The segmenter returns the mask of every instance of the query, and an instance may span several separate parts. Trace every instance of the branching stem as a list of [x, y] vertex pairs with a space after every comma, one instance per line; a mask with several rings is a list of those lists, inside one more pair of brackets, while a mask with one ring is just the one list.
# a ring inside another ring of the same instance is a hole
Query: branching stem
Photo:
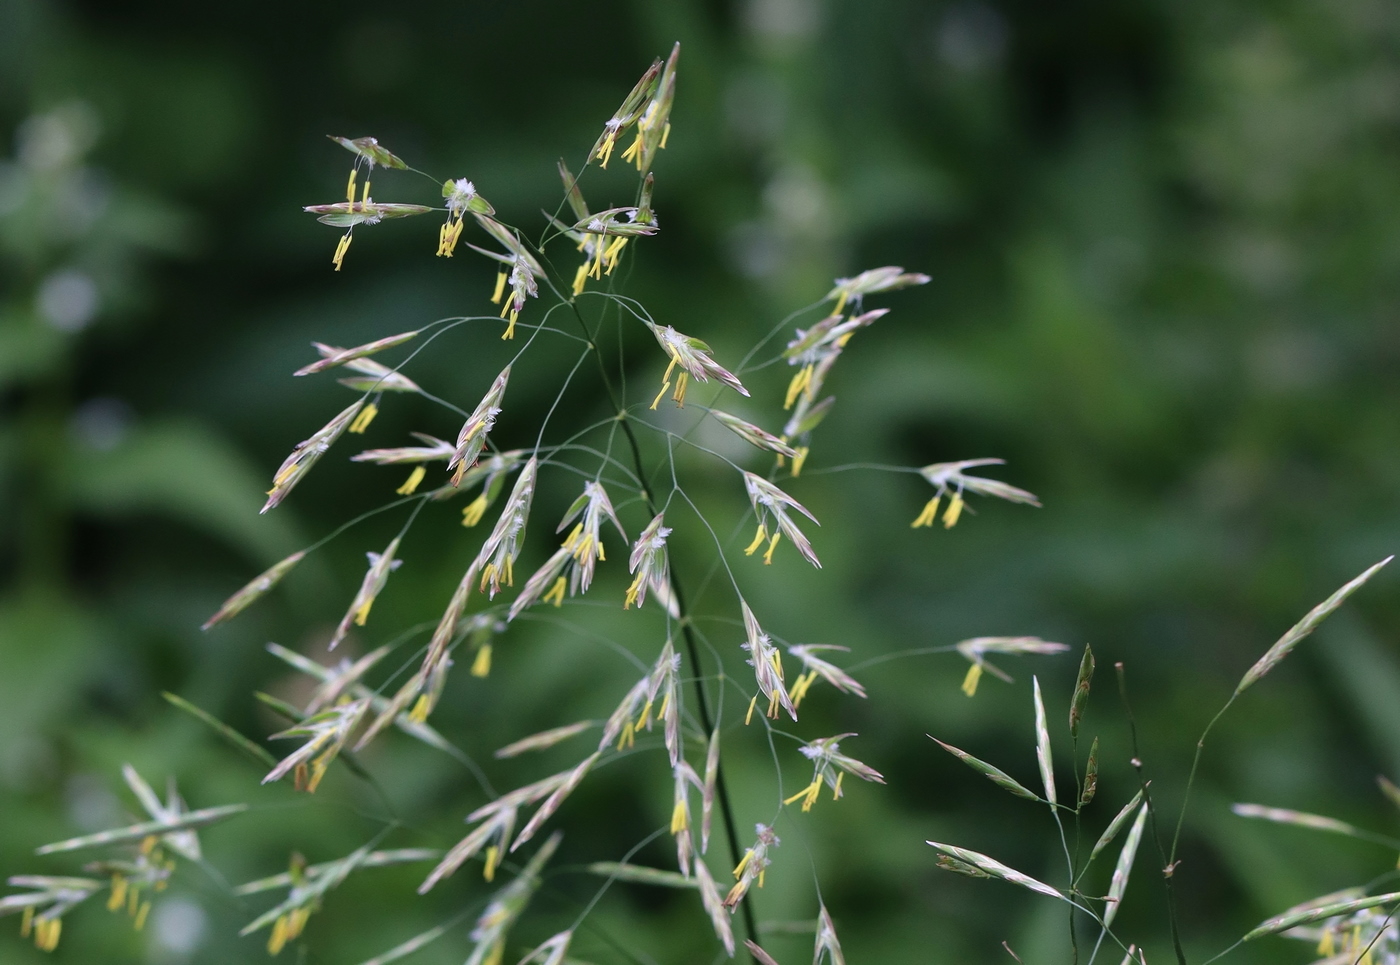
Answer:
[[[570, 300], [569, 305], [595, 356], [601, 380], [627, 440], [643, 497], [650, 513], [654, 516], [658, 511], [647, 481], [639, 443], [628, 418], [627, 411], [618, 397], [593, 335], [574, 301]], [[684, 593], [673, 563], [670, 568], [671, 591], [674, 595], [679, 615], [678, 620], [689, 658], [696, 671], [693, 677], [701, 726], [706, 734], [713, 734], [714, 725], [701, 666], [699, 648], [688, 616]], [[716, 791], [734, 865], [738, 865], [741, 860], [740, 844], [722, 764], [716, 770]], [[749, 895], [745, 894], [741, 902], [745, 930], [751, 940], [756, 941], [759, 936]]]

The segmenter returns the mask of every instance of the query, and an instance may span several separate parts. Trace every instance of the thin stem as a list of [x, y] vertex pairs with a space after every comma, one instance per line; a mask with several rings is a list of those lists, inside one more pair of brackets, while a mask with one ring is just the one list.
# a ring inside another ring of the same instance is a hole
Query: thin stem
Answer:
[[[1188, 965], [1181, 942], [1178, 916], [1173, 884], [1175, 868], [1175, 839], [1170, 859], [1163, 847], [1155, 807], [1151, 798], [1149, 782], [1144, 779], [1141, 758], [1138, 747], [1136, 723], [1127, 694], [1125, 669], [1122, 662], [1115, 662], [1115, 667], [1120, 695], [1128, 720], [1133, 753], [1131, 763], [1139, 779], [1143, 796], [1151, 822], [1152, 834], [1161, 859], [1164, 863], [1163, 875], [1167, 896], [1169, 924], [1178, 965]], [[1177, 829], [1179, 835], [1180, 825], [1179, 821]], [[1199, 744], [1197, 757], [1199, 761]]]
[[1172, 842], [1168, 864], [1175, 862], [1178, 846], [1191, 791], [1195, 780], [1206, 739], [1215, 725], [1230, 708], [1238, 694], [1235, 693], [1209, 722], [1196, 744], [1196, 748]]
[[[657, 510], [642, 461], [640, 445], [630, 423], [626, 409], [616, 395], [612, 382], [593, 337], [575, 302], [567, 301], [597, 360], [599, 374], [630, 448], [635, 469], [649, 512], [654, 516]], [[700, 723], [706, 734], [713, 734], [714, 726], [701, 667], [699, 649], [687, 611], [685, 596], [673, 562], [670, 568], [670, 583], [680, 616], [678, 620], [690, 660], [696, 671], [693, 681], [698, 701]], [[737, 866], [741, 860], [740, 845], [722, 764], [716, 771], [716, 789], [733, 862]], [[749, 938], [756, 941], [759, 936], [749, 895], [745, 894], [741, 902], [745, 928]]]

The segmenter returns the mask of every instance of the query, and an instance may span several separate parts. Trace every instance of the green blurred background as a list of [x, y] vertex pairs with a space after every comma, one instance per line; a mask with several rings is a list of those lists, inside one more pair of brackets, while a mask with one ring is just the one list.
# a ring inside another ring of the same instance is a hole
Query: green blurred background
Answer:
[[[841, 0], [221, 4], [0, 1], [0, 794], [0, 872], [74, 874], [80, 861], [33, 857], [34, 845], [124, 822], [135, 807], [117, 772], [129, 760], [158, 787], [172, 774], [194, 808], [247, 800], [254, 813], [204, 835], [209, 858], [234, 883], [280, 871], [295, 848], [315, 862], [345, 855], [384, 826], [385, 804], [339, 768], [313, 799], [258, 784], [259, 771], [159, 697], [173, 690], [260, 739], [280, 726], [249, 694], [305, 695], [262, 645], [271, 639], [314, 656], [399, 517], [383, 516], [338, 538], [241, 619], [204, 635], [197, 625], [252, 574], [389, 496], [403, 473], [345, 463], [359, 440], [343, 441], [281, 509], [260, 518], [261, 491], [286, 452], [352, 398], [329, 379], [291, 380], [316, 338], [345, 346], [487, 306], [493, 268], [472, 256], [435, 260], [431, 224], [401, 221], [361, 231], [339, 275], [328, 264], [336, 235], [299, 209], [340, 197], [348, 156], [322, 136], [371, 134], [427, 172], [472, 179], [508, 220], [528, 226], [559, 198], [555, 158], [577, 162], [643, 67], [678, 39], [683, 48], [673, 133], [657, 169], [661, 235], [633, 248], [625, 289], [733, 362], [784, 315], [824, 295], [833, 277], [888, 263], [931, 274], [929, 286], [871, 300], [895, 311], [853, 342], [828, 384], [839, 400], [793, 493], [819, 517], [820, 573], [781, 551], [771, 569], [737, 556], [738, 579], [767, 629], [789, 640], [850, 645], [848, 664], [981, 634], [1033, 634], [1097, 650], [1101, 672], [1085, 728], [1106, 747], [1089, 839], [1135, 788], [1111, 663], [1126, 662], [1147, 770], [1162, 806], [1173, 814], [1195, 737], [1255, 657], [1317, 600], [1400, 545], [1400, 329], [1400, 7], [1387, 0], [1217, 2]], [[867, 702], [817, 688], [795, 729], [807, 738], [855, 730], [845, 749], [888, 775], [779, 826], [784, 841], [756, 907], [780, 962], [806, 960], [816, 871], [851, 962], [1005, 962], [1004, 939], [1031, 965], [1067, 963], [1062, 912], [1033, 895], [936, 871], [926, 837], [963, 844], [1058, 882], [1053, 824], [937, 751], [930, 732], [1033, 782], [1029, 673], [1041, 674], [1054, 723], [1065, 715], [1077, 658], [1000, 660], [1018, 679], [964, 698], [956, 655], [885, 660], [860, 671]], [[1238, 799], [1331, 814], [1385, 832], [1397, 824], [1372, 779], [1400, 775], [1400, 610], [1394, 574], [1384, 573], [1233, 712], [1210, 745], [1177, 879], [1192, 960], [1207, 958], [1269, 913], [1393, 868], [1392, 852], [1232, 817]], [[484, 683], [458, 669], [434, 722], [506, 789], [573, 763], [577, 746], [502, 765], [489, 752], [524, 733], [608, 712], [633, 673], [597, 636], [615, 637], [648, 660], [660, 642], [656, 617], [573, 607], [511, 629]], [[508, 956], [565, 927], [598, 885], [578, 865], [617, 857], [669, 817], [669, 775], [653, 752], [594, 774], [561, 814], [566, 846]], [[71, 915], [55, 961], [235, 963], [266, 960], [262, 937], [232, 937], [255, 909], [188, 869], [140, 935], [95, 902]], [[450, 916], [487, 893], [470, 868], [420, 899], [416, 867], [362, 872], [332, 895], [289, 960], [352, 965]], [[573, 951], [583, 961], [710, 962], [716, 946], [693, 896], [617, 885], [603, 898]], [[483, 793], [463, 766], [392, 734], [366, 756], [403, 822], [391, 845], [446, 847]], [[437, 616], [480, 539], [447, 504], [424, 512], [354, 654]], [[1041, 495], [1043, 510], [982, 501], [956, 530], [909, 530], [929, 491], [916, 476], [814, 472], [844, 462], [922, 463], [1004, 456], [1002, 477]], [[447, 338], [409, 374], [436, 393], [470, 407], [509, 349], [481, 332]], [[544, 342], [512, 384], [500, 445], [529, 445], [574, 350]], [[773, 762], [757, 729], [732, 731], [725, 748], [741, 828], [772, 817]], [[1119, 923], [1167, 960], [1156, 853], [1145, 848]], [[745, 509], [733, 475], [685, 459], [688, 487], [726, 535]], [[395, 397], [364, 441], [399, 446], [412, 428], [450, 437], [455, 418]], [[741, 670], [733, 598], [709, 583], [698, 604], [707, 637]], [[541, 560], [576, 481], [546, 477], [524, 565]], [[585, 368], [551, 436], [607, 414], [597, 383]], [[678, 524], [676, 565], [694, 588], [713, 559], [694, 519]], [[773, 427], [787, 370], [746, 375], [756, 398], [735, 410]], [[649, 334], [626, 334], [635, 395], [653, 393], [662, 366]], [[379, 172], [375, 199], [434, 203], [426, 180]], [[1240, 962], [1308, 962], [1306, 946], [1271, 938], [1234, 956]], [[461, 962], [469, 948], [464, 924], [410, 961]], [[0, 959], [23, 964], [44, 958], [4, 921]], [[584, 185], [595, 208], [631, 197], [621, 175]], [[788, 793], [809, 778], [792, 744], [778, 744]], [[590, 600], [621, 598], [620, 563], [608, 563]], [[665, 840], [637, 859], [671, 868]], [[623, 514], [632, 536], [646, 521], [635, 505]]]

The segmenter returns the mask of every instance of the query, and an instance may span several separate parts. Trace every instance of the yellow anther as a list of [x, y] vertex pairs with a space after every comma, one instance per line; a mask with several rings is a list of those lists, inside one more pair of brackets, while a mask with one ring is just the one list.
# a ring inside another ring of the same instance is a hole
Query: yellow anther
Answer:
[[334, 271], [341, 271], [343, 259], [349, 248], [353, 237], [353, 231], [348, 231], [342, 237], [338, 243], [333, 257]]
[[133, 927], [137, 931], [142, 931], [151, 908], [151, 901], [144, 901], [141, 905], [135, 919]]
[[842, 290], [832, 314], [835, 315], [840, 315], [843, 311], [848, 299], [848, 292]]
[[661, 388], [650, 407], [651, 410], [656, 410], [659, 403], [671, 386], [670, 381], [664, 381]]
[[673, 399], [676, 403], [678, 407], [684, 407], [685, 397], [689, 379], [689, 372], [683, 371], [678, 374], [675, 389], [673, 393]]
[[495, 845], [491, 845], [486, 850], [483, 871], [483, 877], [488, 882], [493, 881], [500, 856], [500, 849]]
[[802, 367], [791, 379], [785, 398], [784, 409], [790, 409], [801, 392], [810, 385], [814, 370], [813, 366], [809, 364]]
[[663, 695], [663, 700], [656, 714], [656, 720], [660, 721], [665, 718], [669, 706], [670, 696], [670, 692], [668, 689]]
[[640, 150], [642, 143], [642, 136], [640, 132], [641, 124], [639, 124], [639, 132], [634, 139], [631, 145], [622, 154], [623, 159], [630, 161], [635, 160], [639, 170], [641, 165]]
[[617, 751], [621, 751], [624, 746], [632, 748], [635, 744], [635, 731], [630, 719], [624, 726], [616, 746]]
[[57, 947], [61, 935], [62, 925], [62, 918], [49, 918], [39, 917], [34, 923], [35, 946], [41, 951], [50, 952]]
[[419, 465], [412, 472], [408, 478], [395, 492], [400, 495], [410, 495], [416, 491], [426, 474], [425, 466]]
[[416, 723], [424, 723], [429, 715], [431, 708], [431, 702], [426, 694], [419, 696], [412, 709], [409, 714], [409, 719]]
[[628, 609], [636, 602], [643, 583], [645, 574], [644, 571], [639, 570], [627, 591], [624, 603], [624, 609]]
[[286, 916], [277, 917], [267, 944], [268, 953], [274, 956], [278, 955], [285, 945], [287, 940], [287, 920]]
[[507, 272], [498, 272], [492, 297], [490, 302], [498, 304], [501, 300], [507, 278]]
[[594, 256], [588, 271], [588, 275], [601, 281], [603, 260], [606, 237], [601, 235], [593, 240]]
[[370, 185], [371, 187], [370, 181], [367, 179], [363, 187], [363, 191], [361, 199], [361, 205], [368, 203], [369, 199]]
[[662, 150], [666, 148], [671, 128], [670, 122], [668, 121], [663, 129], [662, 137], [658, 147]]
[[327, 772], [329, 761], [327, 755], [322, 755], [313, 762], [311, 769], [310, 777], [306, 785], [306, 791], [309, 793], [314, 793]]
[[587, 263], [580, 265], [576, 271], [572, 287], [572, 293], [576, 296], [583, 293], [587, 277], [588, 268]]
[[108, 911], [116, 911], [121, 908], [125, 900], [127, 888], [127, 880], [119, 874], [113, 874], [111, 885], [111, 892], [107, 905]]
[[347, 201], [353, 204], [355, 200], [355, 191], [357, 175], [357, 169], [352, 167], [348, 180], [346, 192], [347, 196]]
[[1317, 947], [1317, 955], [1325, 957], [1329, 957], [1333, 955], [1335, 951], [1334, 933], [1329, 929], [1323, 931], [1322, 937]]
[[364, 602], [356, 611], [354, 617], [354, 623], [358, 626], [364, 626], [373, 606], [374, 600], [371, 599]]
[[981, 663], [973, 663], [969, 668], [960, 689], [970, 698], [975, 695], [983, 670]]
[[509, 314], [508, 323], [507, 327], [501, 338], [504, 340], [513, 339], [515, 330], [516, 323], [518, 316], [518, 312], [512, 309]]
[[564, 576], [559, 576], [549, 591], [541, 598], [544, 603], [552, 603], [557, 608], [562, 606], [567, 582]]
[[652, 708], [652, 703], [649, 699], [643, 707], [635, 725], [635, 729], [640, 730], [648, 725]]
[[743, 872], [753, 858], [754, 854], [753, 849], [747, 849], [743, 857], [733, 871], [733, 875], [736, 879], [742, 876]]
[[809, 447], [804, 446], [795, 448], [797, 455], [793, 458], [792, 465], [792, 476], [795, 478], [800, 476], [801, 472], [809, 453]]
[[917, 518], [911, 524], [911, 528], [918, 528], [931, 526], [936, 520], [941, 497], [935, 496], [927, 503]]
[[487, 500], [484, 492], [463, 509], [462, 525], [466, 527], [474, 527], [480, 522], [487, 507]]
[[758, 694], [755, 694], [748, 707], [745, 719], [745, 725], [747, 726], [751, 721], [756, 705]]
[[788, 805], [800, 799], [806, 798], [803, 804], [802, 810], [806, 811], [810, 810], [812, 804], [815, 800], [820, 791], [821, 783], [820, 777], [815, 777], [812, 782], [797, 793], [784, 800], [783, 804]]
[[746, 555], [751, 555], [767, 540], [768, 536], [765, 525], [761, 522], [758, 525], [756, 533], [752, 541], [744, 551]]
[[844, 772], [839, 772], [837, 776], [837, 780], [834, 787], [833, 800], [839, 800], [842, 796], [842, 783], [844, 776]]
[[601, 160], [601, 168], [606, 169], [607, 165], [612, 153], [615, 143], [615, 138], [610, 132], [604, 139], [603, 143], [595, 157]]
[[20, 934], [22, 938], [28, 938], [32, 930], [34, 919], [34, 907], [31, 905], [25, 906], [22, 916]]
[[450, 216], [448, 221], [441, 226], [439, 248], [437, 254], [444, 257], [452, 257], [463, 230], [463, 222], [459, 219], [452, 219]]
[[482, 645], [478, 651], [472, 665], [470, 672], [472, 676], [480, 678], [487, 677], [490, 673], [492, 654], [492, 645], [488, 643]]
[[957, 522], [965, 505], [961, 493], [955, 493], [948, 507], [943, 516], [943, 523], [946, 529], [952, 528]]
[[817, 677], [817, 673], [815, 670], [799, 676], [795, 681], [790, 691], [790, 699], [795, 709], [799, 706]]
[[363, 434], [375, 418], [379, 410], [374, 403], [369, 403], [362, 408], [348, 428], [349, 433]]
[[764, 561], [765, 565], [771, 564], [774, 551], [782, 535], [781, 530], [772, 535], [768, 548], [764, 555]]
[[676, 834], [687, 829], [688, 825], [687, 816], [687, 809], [684, 801], [678, 801], [674, 804], [670, 827], [670, 833]]
[[618, 261], [622, 249], [626, 244], [628, 239], [624, 237], [618, 237], [603, 251], [603, 259], [606, 265], [606, 274], [611, 274]]

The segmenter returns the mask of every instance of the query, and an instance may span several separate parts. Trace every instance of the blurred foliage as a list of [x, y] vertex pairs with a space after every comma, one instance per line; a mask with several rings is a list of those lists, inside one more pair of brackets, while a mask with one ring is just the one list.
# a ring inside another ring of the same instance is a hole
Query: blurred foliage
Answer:
[[[250, 816], [204, 834], [209, 862], [235, 883], [282, 871], [293, 848], [315, 863], [345, 856], [381, 829], [387, 805], [352, 775], [337, 770], [314, 799], [257, 785], [257, 769], [159, 697], [169, 689], [259, 739], [282, 726], [249, 696], [300, 687], [262, 647], [268, 639], [316, 655], [364, 569], [398, 523], [380, 518], [336, 540], [240, 620], [203, 635], [198, 624], [253, 573], [387, 498], [401, 474], [330, 460], [275, 514], [257, 516], [261, 488], [288, 449], [350, 400], [329, 380], [291, 380], [316, 338], [346, 345], [484, 307], [492, 269], [473, 258], [438, 259], [416, 222], [364, 231], [339, 275], [328, 264], [335, 237], [299, 209], [338, 196], [345, 155], [322, 134], [375, 135], [427, 171], [471, 178], [511, 222], [533, 225], [539, 199], [557, 197], [555, 157], [579, 158], [644, 64], [679, 38], [684, 50], [674, 133], [658, 171], [656, 203], [667, 230], [642, 251], [625, 284], [659, 317], [735, 358], [841, 274], [889, 263], [932, 274], [933, 284], [889, 298], [894, 312], [854, 343], [832, 385], [839, 399], [796, 494], [819, 517], [820, 574], [789, 558], [742, 580], [765, 624], [789, 639], [851, 645], [851, 664], [982, 634], [1030, 634], [1096, 648], [1101, 674], [1084, 728], [1106, 746], [1098, 803], [1105, 821], [1134, 790], [1124, 717], [1107, 670], [1123, 660], [1157, 801], [1171, 814], [1196, 736], [1252, 661], [1310, 606], [1400, 543], [1396, 298], [1400, 295], [1400, 6], [1381, 0], [1179, 3], [788, 0], [271, 5], [0, 1], [0, 285], [0, 870], [68, 874], [34, 845], [114, 825], [136, 808], [116, 778], [126, 760], [154, 782], [175, 774], [192, 808], [247, 800]], [[890, 778], [791, 822], [757, 911], [771, 923], [811, 919], [814, 867], [851, 961], [989, 962], [1007, 939], [1028, 964], [1065, 962], [1062, 913], [1004, 886], [938, 872], [927, 837], [980, 849], [1037, 876], [1054, 874], [1053, 827], [929, 743], [929, 732], [1031, 780], [1030, 661], [968, 700], [956, 689], [965, 665], [947, 656], [891, 659], [858, 671], [870, 700], [811, 698], [812, 733], [859, 732], [860, 756]], [[1176, 882], [1194, 962], [1284, 906], [1386, 872], [1394, 855], [1233, 817], [1235, 799], [1324, 813], [1387, 832], [1395, 820], [1372, 777], [1400, 774], [1400, 610], [1385, 572], [1239, 705], [1209, 748]], [[478, 759], [526, 732], [597, 715], [619, 664], [597, 636], [632, 639], [619, 614], [572, 608], [511, 631], [486, 682], [458, 673], [434, 723]], [[192, 869], [136, 935], [122, 918], [89, 909], [69, 924], [55, 961], [261, 962], [261, 940], [231, 938], [256, 912]], [[622, 764], [569, 802], [562, 855], [517, 940], [522, 949], [567, 923], [596, 887], [579, 863], [615, 859], [670, 812], [667, 784]], [[466, 871], [422, 899], [414, 866], [353, 875], [309, 924], [310, 961], [358, 963], [485, 895]], [[706, 921], [688, 897], [614, 885], [574, 954], [594, 961], [701, 961], [711, 947]], [[365, 755], [403, 825], [388, 847], [444, 847], [481, 796], [469, 770], [403, 740]], [[476, 545], [449, 505], [416, 528], [357, 653], [437, 614]], [[921, 463], [987, 455], [1007, 458], [1005, 478], [1040, 495], [1044, 510], [990, 504], [951, 532], [908, 529], [928, 490], [913, 476], [818, 472], [842, 462]], [[424, 387], [470, 405], [505, 351], [454, 340], [411, 372]], [[768, 816], [773, 764], [755, 737], [726, 745], [741, 827]], [[700, 544], [678, 555], [715, 646], [738, 658], [732, 601], [699, 578], [712, 562]], [[544, 352], [520, 375], [520, 427], [538, 424], [571, 360]], [[370, 433], [373, 445], [456, 427], [414, 400], [393, 400]], [[1149, 960], [1168, 960], [1164, 922], [1147, 915], [1157, 882], [1144, 855], [1119, 923], [1158, 936]], [[695, 496], [722, 534], [739, 520], [739, 501], [697, 463]], [[1067, 711], [1075, 660], [1037, 660], [1053, 719]], [[661, 369], [647, 334], [626, 337], [633, 378], [652, 386]], [[606, 413], [596, 385], [583, 383], [557, 431]], [[1269, 938], [1233, 961], [1308, 961], [1307, 948]], [[410, 177], [380, 174], [375, 196], [433, 203]], [[774, 932], [764, 942], [781, 962], [801, 960], [811, 937]], [[465, 924], [413, 961], [461, 961]], [[487, 765], [501, 788], [545, 773], [538, 763]], [[0, 957], [18, 963], [44, 958], [5, 925]], [[754, 373], [755, 399], [777, 398], [786, 372]], [[573, 494], [552, 493], [535, 513], [557, 517]], [[595, 594], [621, 598], [618, 573], [603, 572]], [[784, 777], [800, 787], [805, 763], [789, 754]], [[640, 855], [668, 868], [664, 847]]]

